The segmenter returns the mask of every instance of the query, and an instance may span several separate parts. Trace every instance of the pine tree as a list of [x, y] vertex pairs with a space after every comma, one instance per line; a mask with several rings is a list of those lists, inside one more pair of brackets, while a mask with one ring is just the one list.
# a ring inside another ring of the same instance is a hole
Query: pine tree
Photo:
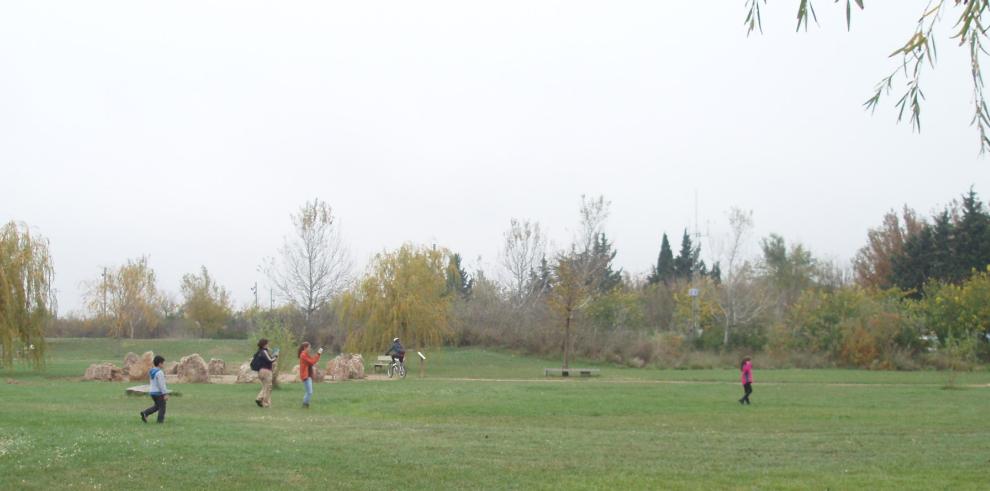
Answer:
[[956, 261], [953, 268], [952, 281], [961, 281], [969, 278], [973, 270], [984, 271], [990, 262], [990, 217], [972, 187], [963, 198], [962, 205], [962, 213], [954, 232], [955, 244], [953, 257]]
[[446, 273], [446, 289], [447, 293], [455, 292], [465, 299], [470, 297], [473, 284], [473, 280], [467, 272], [462, 268], [461, 257], [457, 252], [450, 256]]
[[617, 271], [613, 270], [612, 263], [618, 251], [613, 250], [612, 244], [606, 237], [605, 233], [600, 233], [595, 242], [592, 253], [594, 257], [593, 260], [599, 265], [599, 271], [598, 278], [594, 278], [593, 282], [597, 284], [598, 292], [607, 293], [621, 284], [621, 269]]
[[721, 284], [721, 275], [720, 262], [716, 261], [711, 270], [709, 276], [713, 281], [716, 285]]
[[529, 285], [532, 290], [537, 296], [541, 296], [550, 292], [553, 286], [552, 282], [553, 278], [553, 274], [550, 265], [545, 256], [543, 256], [540, 261], [538, 268], [530, 272], [530, 276]]
[[914, 298], [921, 298], [924, 284], [931, 275], [931, 258], [933, 250], [933, 227], [926, 223], [918, 233], [909, 237], [905, 242], [901, 253], [893, 257], [891, 261], [892, 271], [891, 277], [894, 284], [902, 290], [913, 291], [910, 296]]
[[649, 284], [656, 284], [661, 282], [668, 283], [674, 278], [674, 259], [668, 238], [666, 233], [663, 233], [661, 247], [658, 257], [657, 263], [652, 269], [652, 273], [648, 278]]
[[682, 238], [681, 246], [679, 254], [674, 260], [673, 264], [674, 268], [674, 278], [691, 280], [697, 264], [698, 253], [693, 246], [689, 234], [685, 228]]

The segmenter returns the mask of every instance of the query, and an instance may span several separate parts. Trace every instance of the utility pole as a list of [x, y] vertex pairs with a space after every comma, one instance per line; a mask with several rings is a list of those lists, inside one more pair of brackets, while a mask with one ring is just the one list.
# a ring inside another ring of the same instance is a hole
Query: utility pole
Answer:
[[[688, 294], [692, 297], [692, 337], [700, 336], [701, 332], [699, 321], [699, 290], [696, 285], [696, 278], [701, 271], [692, 271], [691, 278], [691, 287]], [[693, 246], [700, 251], [700, 243], [702, 236], [699, 229], [698, 222], [698, 192], [695, 188], [694, 205], [694, 231], [693, 235], [695, 240]], [[692, 269], [696, 266], [692, 264]]]
[[253, 291], [254, 299], [254, 303], [255, 309], [257, 309], [259, 304], [258, 299], [258, 290], [257, 283], [256, 281], [251, 289], [252, 293]]
[[102, 291], [102, 314], [104, 321], [107, 316], [107, 293], [108, 288], [107, 281], [107, 268], [105, 267], [103, 268], [101, 289]]

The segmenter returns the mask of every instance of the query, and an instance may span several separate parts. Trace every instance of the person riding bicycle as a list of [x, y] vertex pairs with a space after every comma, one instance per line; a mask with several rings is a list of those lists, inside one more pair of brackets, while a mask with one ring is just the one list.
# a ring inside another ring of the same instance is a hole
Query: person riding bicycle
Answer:
[[399, 364], [404, 364], [404, 359], [405, 351], [400, 342], [398, 337], [393, 339], [392, 347], [384, 354], [387, 356], [391, 355], [392, 360], [394, 361], [398, 360]]

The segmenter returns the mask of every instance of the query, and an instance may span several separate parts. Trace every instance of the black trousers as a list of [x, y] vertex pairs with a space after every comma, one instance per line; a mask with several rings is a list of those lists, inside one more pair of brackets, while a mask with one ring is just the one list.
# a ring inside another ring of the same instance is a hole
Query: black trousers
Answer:
[[751, 383], [746, 383], [743, 385], [745, 394], [742, 400], [748, 403], [750, 394], [753, 392]]
[[166, 410], [166, 401], [164, 395], [151, 395], [154, 402], [154, 405], [141, 412], [146, 416], [150, 416], [156, 412], [158, 413], [157, 422], [162, 423], [164, 422]]

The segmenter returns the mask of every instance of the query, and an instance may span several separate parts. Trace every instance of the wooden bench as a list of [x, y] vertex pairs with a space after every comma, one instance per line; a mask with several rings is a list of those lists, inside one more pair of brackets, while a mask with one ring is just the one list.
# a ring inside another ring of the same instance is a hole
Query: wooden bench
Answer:
[[559, 375], [563, 377], [567, 377], [573, 375], [584, 377], [587, 377], [600, 375], [600, 369], [596, 368], [545, 368], [545, 376], [555, 375]]
[[376, 373], [380, 369], [386, 369], [392, 361], [391, 356], [385, 355], [379, 355], [373, 365], [373, 369]]

